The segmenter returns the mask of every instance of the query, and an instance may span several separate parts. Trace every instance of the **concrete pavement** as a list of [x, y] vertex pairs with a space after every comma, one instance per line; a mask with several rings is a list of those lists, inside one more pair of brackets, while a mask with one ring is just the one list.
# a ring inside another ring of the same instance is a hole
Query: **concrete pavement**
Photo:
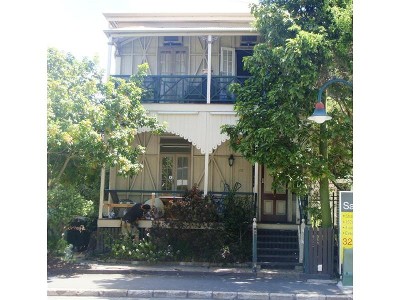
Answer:
[[353, 299], [352, 287], [343, 287], [335, 280], [328, 279], [308, 278], [299, 270], [287, 270], [257, 269], [256, 273], [249, 267], [244, 265], [226, 268], [204, 264], [184, 263], [174, 263], [150, 264], [137, 262], [128, 264], [88, 262], [87, 268], [79, 270], [76, 274], [69, 276], [58, 275], [48, 277], [47, 284], [47, 296], [81, 296], [104, 297], [146, 298], [191, 299], [278, 299], [283, 300], [290, 299], [294, 300], [301, 299]]

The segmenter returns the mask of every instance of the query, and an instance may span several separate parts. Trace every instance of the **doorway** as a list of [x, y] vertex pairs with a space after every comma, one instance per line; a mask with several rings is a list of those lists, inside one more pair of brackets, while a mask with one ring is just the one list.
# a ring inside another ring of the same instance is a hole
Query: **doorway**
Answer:
[[261, 192], [261, 221], [267, 223], [287, 223], [288, 217], [287, 218], [288, 204], [288, 195], [286, 187], [274, 189], [272, 187], [273, 178], [268, 172], [267, 168], [262, 167]]
[[187, 75], [188, 65], [188, 51], [186, 47], [172, 46], [166, 46], [159, 49], [159, 74], [161, 75], [160, 90], [159, 88], [161, 98], [169, 100], [175, 99], [181, 99], [185, 93], [185, 89], [184, 80], [182, 80], [182, 75]]
[[236, 67], [237, 65], [236, 71], [236, 75], [239, 76], [251, 76], [250, 72], [244, 69], [244, 65], [243, 60], [244, 57], [253, 55], [253, 50], [251, 49], [236, 49]]
[[175, 190], [182, 191], [189, 189], [189, 165], [190, 157], [189, 155], [175, 154], [161, 154], [161, 190], [166, 191], [171, 191]]

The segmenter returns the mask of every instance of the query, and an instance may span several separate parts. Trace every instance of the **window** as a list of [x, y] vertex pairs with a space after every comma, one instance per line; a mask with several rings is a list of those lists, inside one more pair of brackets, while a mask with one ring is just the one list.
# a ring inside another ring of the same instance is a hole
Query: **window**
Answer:
[[180, 36], [165, 36], [163, 40], [163, 44], [166, 46], [179, 46], [183, 44], [183, 38]]
[[241, 36], [241, 40], [240, 45], [243, 46], [253, 46], [257, 44], [258, 38], [258, 37], [254, 35], [255, 36]]

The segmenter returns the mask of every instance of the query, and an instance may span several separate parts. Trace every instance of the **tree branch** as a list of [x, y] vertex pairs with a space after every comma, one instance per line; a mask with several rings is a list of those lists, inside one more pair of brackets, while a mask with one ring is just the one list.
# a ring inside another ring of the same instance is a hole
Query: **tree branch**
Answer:
[[72, 154], [68, 156], [67, 156], [66, 160], [65, 160], [63, 165], [57, 176], [53, 179], [49, 179], [48, 184], [48, 188], [50, 188], [55, 182], [59, 181], [67, 166], [71, 159], [75, 157], [76, 156]]

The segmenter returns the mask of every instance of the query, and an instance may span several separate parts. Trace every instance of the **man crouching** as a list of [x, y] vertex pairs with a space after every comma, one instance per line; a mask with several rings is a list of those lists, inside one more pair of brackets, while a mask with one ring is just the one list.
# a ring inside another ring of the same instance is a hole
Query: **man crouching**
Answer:
[[[133, 234], [135, 237], [135, 241], [139, 241], [139, 232], [138, 221], [144, 217], [145, 213], [146, 213], [151, 210], [151, 206], [147, 204], [136, 203], [126, 212], [122, 218], [121, 222], [122, 231], [125, 227], [125, 230], [129, 233]], [[130, 224], [129, 228], [128, 229], [128, 224]]]

